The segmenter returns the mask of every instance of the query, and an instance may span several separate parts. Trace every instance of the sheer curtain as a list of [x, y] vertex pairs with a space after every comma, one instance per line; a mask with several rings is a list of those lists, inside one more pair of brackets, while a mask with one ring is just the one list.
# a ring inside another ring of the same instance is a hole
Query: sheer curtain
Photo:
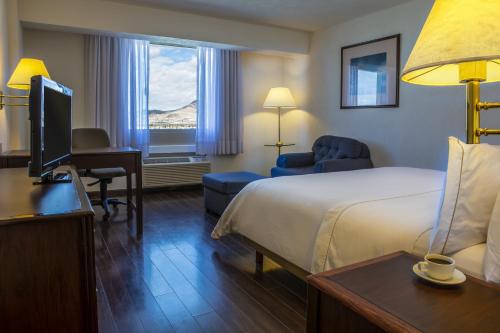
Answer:
[[147, 156], [149, 143], [148, 116], [149, 62], [149, 42], [140, 40], [103, 36], [85, 36], [85, 103], [87, 111], [90, 115], [92, 126], [105, 129], [109, 134], [112, 146], [117, 147], [130, 146], [142, 150], [143, 156]]
[[196, 145], [197, 153], [211, 155], [233, 155], [243, 152], [242, 123], [239, 96], [239, 71], [240, 64], [239, 53], [236, 51], [211, 48], [198, 48], [198, 99]]

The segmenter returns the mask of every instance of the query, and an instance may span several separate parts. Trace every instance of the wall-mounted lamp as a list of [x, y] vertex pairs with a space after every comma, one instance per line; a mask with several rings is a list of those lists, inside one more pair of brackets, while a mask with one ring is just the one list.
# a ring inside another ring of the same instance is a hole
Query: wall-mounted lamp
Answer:
[[486, 110], [500, 107], [500, 102], [481, 102], [480, 97], [480, 83], [500, 82], [500, 21], [498, 17], [500, 10], [500, 2], [488, 0], [436, 0], [410, 56], [402, 75], [402, 80], [414, 84], [436, 86], [466, 85], [467, 106], [466, 129], [468, 143], [479, 143], [482, 135], [500, 135], [500, 129], [494, 129], [482, 128], [480, 124], [480, 113]]
[[[30, 90], [31, 79], [33, 76], [40, 75], [50, 78], [49, 74], [42, 60], [26, 58], [22, 58], [17, 65], [7, 84], [9, 88], [28, 91]], [[30, 97], [27, 95], [20, 96], [14, 95], [4, 95], [0, 90], [0, 111], [5, 106], [29, 106], [29, 103], [17, 103], [13, 104], [4, 102], [4, 99], [22, 99], [26, 100]]]

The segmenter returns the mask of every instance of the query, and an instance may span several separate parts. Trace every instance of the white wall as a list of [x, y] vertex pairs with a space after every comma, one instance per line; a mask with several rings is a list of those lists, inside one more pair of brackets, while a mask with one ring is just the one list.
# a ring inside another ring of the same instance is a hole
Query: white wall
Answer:
[[[18, 36], [10, 39], [15, 43], [22, 45], [22, 36], [19, 32], [21, 23], [26, 27], [64, 32], [117, 34], [156, 41], [184, 42], [191, 45], [220, 45], [248, 50], [252, 49], [276, 52], [308, 54], [311, 34], [307, 32], [210, 17], [169, 10], [101, 0], [1, 0], [11, 4], [8, 17], [9, 25], [17, 25]], [[7, 122], [12, 130], [9, 131], [10, 148], [20, 149], [29, 147], [29, 127], [27, 110], [13, 114]], [[30, 43], [37, 44], [26, 53], [40, 50], [40, 54], [50, 52], [49, 48], [32, 36]], [[73, 73], [61, 74], [62, 78], [74, 83], [74, 79], [68, 76], [77, 75]], [[60, 53], [61, 65], [67, 65], [71, 59], [64, 58]], [[86, 119], [78, 117], [74, 122], [78, 124]], [[72, 39], [70, 47], [74, 46], [76, 40]], [[57, 72], [63, 71], [51, 66]], [[9, 34], [15, 31], [11, 28]]]
[[[0, 0], [0, 91], [6, 94], [23, 94], [23, 92], [7, 89], [6, 84], [12, 72], [15, 67], [22, 52], [22, 36], [21, 29], [18, 18], [17, 4], [17, 0]], [[26, 132], [26, 126], [28, 119], [28, 113], [27, 108], [21, 107], [10, 107], [6, 106], [0, 113], [0, 151], [5, 151], [11, 149], [17, 149], [25, 146], [27, 137]], [[6, 101], [8, 103], [19, 102], [23, 100], [10, 99]]]
[[74, 33], [67, 33], [30, 29], [23, 29], [24, 57], [31, 57], [43, 60], [52, 78], [57, 81], [69, 87], [73, 90], [73, 117], [72, 122], [74, 128], [88, 126], [88, 114], [84, 108], [84, 40], [83, 35]]
[[277, 128], [278, 122], [277, 111], [273, 109], [264, 109], [262, 105], [270, 88], [278, 86], [286, 86], [290, 87], [298, 105], [298, 110], [284, 110], [282, 117], [282, 142], [298, 144], [293, 147], [283, 148], [283, 152], [300, 151], [310, 149], [312, 117], [305, 109], [306, 102], [307, 82], [304, 78], [308, 69], [308, 56], [291, 56], [285, 57], [281, 56], [261, 54], [254, 52], [242, 52], [242, 107], [244, 115], [244, 153], [236, 156], [218, 157], [212, 158], [212, 166], [214, 171], [219, 172], [227, 171], [246, 170], [268, 175], [271, 167], [275, 165], [277, 154], [277, 149], [273, 147], [265, 147], [264, 144], [274, 144], [277, 140], [278, 132]]
[[[442, 169], [446, 168], [447, 156], [447, 136], [456, 136], [465, 138], [465, 87], [426, 87], [401, 83], [400, 107], [391, 109], [340, 110], [340, 47], [400, 33], [402, 34], [402, 44], [401, 63], [403, 67], [432, 5], [433, 0], [415, 0], [415, 1], [339, 24], [314, 34], [311, 46], [311, 111], [319, 120], [316, 131], [318, 135], [325, 133], [356, 138], [367, 143], [371, 149], [376, 166], [407, 166]], [[500, 84], [484, 85], [483, 100], [500, 100]], [[483, 126], [500, 127], [500, 112], [493, 111], [483, 117]], [[482, 141], [500, 144], [500, 139], [491, 137]]]
[[83, 30], [151, 36], [160, 36], [215, 43], [219, 43], [255, 49], [265, 49], [288, 52], [307, 53], [309, 48], [310, 33], [288, 29], [241, 22], [237, 21], [190, 14], [159, 8], [154, 8], [101, 0], [19, 0], [20, 18], [23, 23], [34, 25], [45, 25], [64, 29]]
[[[290, 87], [296, 99], [299, 108], [295, 110], [285, 111], [282, 118], [282, 137], [284, 141], [298, 144], [296, 147], [284, 148], [286, 152], [308, 150], [311, 144], [312, 126], [314, 119], [306, 110], [307, 100], [307, 82], [305, 78], [309, 69], [308, 56], [298, 55], [281, 56], [274, 54], [265, 54], [254, 52], [242, 52], [242, 87], [242, 109], [244, 116], [244, 153], [236, 156], [221, 157], [213, 158], [213, 171], [218, 172], [226, 171], [247, 170], [269, 175], [269, 170], [275, 163], [277, 152], [276, 148], [264, 147], [265, 144], [274, 144], [277, 140], [277, 111], [262, 108], [263, 102], [270, 88], [283, 85]], [[24, 55], [39, 58], [44, 60], [51, 76], [55, 80], [64, 84], [73, 89], [74, 94], [73, 115], [73, 127], [81, 127], [90, 126], [89, 118], [84, 107], [84, 74], [84, 62], [83, 58], [84, 46], [83, 34], [34, 29], [24, 29]]]
[[[5, 91], [6, 84], [9, 75], [8, 70], [8, 41], [7, 18], [7, 0], [0, 0], [0, 91]], [[9, 131], [6, 110], [2, 109], [0, 112], [0, 152], [6, 149], [8, 145]]]
[[[392, 109], [378, 109], [340, 110], [340, 47], [398, 33], [402, 33], [402, 66], [404, 65], [432, 4], [432, 0], [418, 0], [327, 28], [313, 35], [310, 55], [273, 55], [269, 53], [243, 52], [242, 78], [245, 146], [243, 154], [235, 157], [213, 158], [214, 171], [248, 170], [266, 174], [275, 161], [276, 151], [262, 145], [276, 142], [276, 111], [261, 108], [269, 88], [282, 84], [291, 87], [299, 105], [299, 109], [285, 112], [282, 119], [282, 130], [284, 141], [299, 144], [295, 147], [285, 148], [284, 151], [307, 151], [316, 137], [326, 133], [357, 138], [369, 144], [375, 164], [379, 166], [394, 165], [444, 169], [447, 161], [447, 137], [451, 135], [464, 138], [465, 96], [463, 87], [424, 87], [401, 83], [400, 107]], [[74, 87], [76, 96], [83, 85], [83, 81], [82, 38], [77, 34], [27, 29], [25, 39], [26, 52], [34, 56], [43, 55], [54, 78]], [[500, 85], [492, 84], [483, 87], [483, 100], [500, 100]], [[483, 116], [483, 126], [500, 127], [500, 112], [492, 111]], [[81, 99], [75, 102], [75, 123], [79, 126], [86, 122]], [[500, 143], [499, 137], [483, 138], [484, 142]]]

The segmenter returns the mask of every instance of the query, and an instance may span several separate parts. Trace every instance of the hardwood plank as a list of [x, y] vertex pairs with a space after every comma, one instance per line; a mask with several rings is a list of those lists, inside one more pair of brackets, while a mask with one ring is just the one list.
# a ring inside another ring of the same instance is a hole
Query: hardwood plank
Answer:
[[136, 265], [143, 279], [148, 286], [154, 296], [159, 296], [173, 291], [172, 287], [168, 283], [156, 266], [152, 261], [149, 256], [151, 249], [151, 247], [144, 244], [138, 244], [130, 241], [122, 245], [133, 263]]
[[[305, 308], [305, 301], [307, 294], [306, 283], [285, 270], [268, 258], [265, 258], [263, 273], [255, 270], [255, 250], [240, 240], [238, 235], [229, 235], [217, 241], [230, 251], [223, 254], [224, 259], [236, 258], [232, 263], [242, 270], [251, 274], [252, 278], [256, 280], [266, 288], [273, 289], [281, 294], [283, 301], [287, 304], [291, 302], [297, 308], [298, 312], [303, 313]], [[217, 220], [213, 215], [206, 214], [205, 218], [208, 223], [204, 223], [205, 236], [210, 234]], [[205, 243], [213, 243], [212, 239], [209, 238], [204, 240]]]
[[[107, 237], [106, 243], [108, 248], [112, 254], [114, 261], [120, 263], [124, 262], [127, 264], [123, 267], [136, 277], [141, 278], [147, 286], [153, 296], [157, 296], [172, 292], [172, 289], [163, 276], [147, 255], [140, 255], [144, 247], [144, 243], [137, 243], [134, 238], [127, 236], [129, 242], [123, 245], [122, 238], [116, 232]], [[126, 248], [128, 244], [130, 247]]]
[[148, 287], [142, 278], [142, 276], [137, 268], [130, 260], [127, 254], [122, 247], [120, 243], [113, 242], [113, 238], [109, 237], [107, 247], [112, 259], [120, 273], [124, 284], [131, 298], [133, 299], [135, 312], [139, 318], [146, 332], [173, 332], [173, 329], [155, 299]]
[[190, 333], [201, 332], [201, 329], [175, 293], [169, 293], [156, 297], [156, 298], [161, 308], [169, 320], [172, 324], [176, 332], [183, 332]]
[[[196, 288], [196, 292], [198, 292], [205, 297], [213, 308], [217, 310], [220, 313], [226, 313], [228, 316], [228, 320], [235, 331], [252, 331], [257, 328], [251, 320], [232, 303], [230, 299], [208, 284], [201, 285], [197, 284], [200, 289]], [[156, 253], [154, 256], [156, 263], [162, 273], [170, 279], [170, 283], [176, 292], [182, 293], [186, 290], [191, 290], [193, 286], [172, 264], [170, 260], [162, 253]]]
[[[245, 272], [249, 276], [234, 275], [231, 277], [242, 289], [256, 297], [257, 302], [264, 304], [268, 303], [274, 296], [283, 301], [281, 304], [273, 302], [273, 307], [266, 309], [271, 313], [279, 318], [281, 322], [286, 322], [288, 327], [295, 331], [305, 331], [305, 321], [304, 317], [305, 302], [297, 300], [292, 305], [301, 304], [300, 307], [296, 307], [296, 312], [291, 309], [288, 303], [294, 296], [285, 299], [283, 296], [286, 292], [279, 293], [281, 286], [274, 284], [271, 292], [262, 292], [263, 288], [254, 281], [247, 278], [254, 275], [254, 271], [250, 272]], [[213, 240], [208, 237], [209, 232], [207, 229], [202, 238], [195, 241], [191, 240], [187, 243], [184, 237], [180, 237], [173, 232], [170, 236], [175, 238], [173, 242], [182, 252], [188, 252], [187, 257], [194, 258], [199, 253], [207, 254], [209, 257], [204, 256], [195, 262], [195, 266], [199, 264], [203, 265], [209, 263], [214, 259], [210, 257], [216, 249], [224, 249], [224, 259], [229, 252], [218, 242]], [[253, 262], [254, 254], [251, 254], [252, 259], [248, 262], [247, 269], [250, 265], [252, 270], [254, 266]], [[204, 266], [202, 270], [204, 273], [213, 268]], [[211, 244], [217, 246], [208, 249], [205, 244]], [[194, 249], [190, 244], [202, 246], [198, 249]], [[220, 266], [214, 270], [224, 270], [224, 266]], [[231, 271], [237, 274], [235, 269]], [[243, 280], [240, 284], [238, 280]], [[234, 256], [232, 253], [228, 255]], [[242, 256], [235, 255], [240, 258]], [[298, 280], [303, 284], [303, 281]]]
[[223, 263], [227, 266], [233, 266], [239, 272], [254, 280], [285, 304], [292, 307], [298, 313], [304, 315], [306, 293], [305, 282], [288, 273], [282, 273], [280, 279], [276, 279], [272, 276], [280, 275], [274, 271], [279, 270], [284, 271], [277, 264], [266, 258], [264, 266], [264, 272], [255, 271], [255, 250], [248, 251], [245, 255], [238, 254], [230, 247], [222, 241], [215, 241], [207, 236], [201, 241], [187, 243], [183, 241], [174, 242], [179, 249], [189, 258], [198, 258], [201, 254], [202, 258], [194, 259], [203, 263], [208, 259], [211, 260], [214, 255], [219, 257], [219, 262]]
[[[98, 221], [96, 236], [96, 264], [100, 278], [98, 282], [99, 322], [100, 332], [158, 332], [163, 331], [198, 332], [305, 332], [305, 283], [292, 277], [271, 261], [265, 260], [263, 273], [255, 271], [253, 250], [236, 237], [226, 237], [219, 241], [212, 240], [209, 235], [217, 219], [204, 213], [202, 191], [196, 189], [187, 191], [167, 191], [144, 194], [144, 237], [138, 242], [129, 228], [134, 226], [125, 209], [116, 210], [108, 222]], [[102, 216], [102, 209], [95, 207], [97, 220]]]
[[[286, 326], [294, 331], [305, 331], [305, 320], [300, 316], [304, 315], [302, 308], [295, 311], [290, 305], [275, 298], [278, 294], [272, 293], [253, 279], [251, 272], [239, 270], [232, 265], [225, 262], [226, 256], [232, 256], [224, 248], [216, 246], [219, 245], [215, 240], [204, 244], [193, 244], [199, 249], [197, 250], [185, 244], [180, 250], [187, 252], [186, 257], [208, 277], [214, 279], [224, 278], [230, 280], [248, 294], [271, 314]], [[272, 308], [267, 307], [268, 304], [272, 304]], [[204, 257], [197, 257], [202, 253]]]
[[204, 272], [201, 271], [194, 265], [178, 250], [168, 250], [167, 255], [172, 261], [183, 273], [190, 282], [200, 284], [210, 289], [217, 288], [226, 295], [231, 295], [232, 298], [238, 299], [237, 305], [243, 309], [251, 318], [259, 318], [259, 321], [255, 323], [260, 330], [275, 332], [286, 332], [289, 330], [281, 323], [268, 311], [262, 308], [256, 300], [241, 289], [237, 284], [230, 280], [225, 278], [222, 274], [212, 275], [210, 280], [205, 276]]
[[194, 317], [203, 330], [204, 332], [215, 333], [221, 333], [228, 332], [226, 333], [232, 332], [222, 319], [216, 312], [212, 312], [205, 314]]
[[97, 272], [96, 277], [97, 299], [99, 316], [98, 317], [98, 328], [100, 332], [119, 333], [118, 332], [111, 310], [100, 276], [99, 272]]
[[114, 318], [117, 328], [119, 332], [145, 332], [136, 314], [133, 306], [133, 302], [124, 286], [119, 272], [116, 268], [104, 246], [97, 244], [102, 242], [99, 237], [95, 237], [96, 247], [96, 266], [102, 280], [103, 287], [109, 302], [110, 308]]

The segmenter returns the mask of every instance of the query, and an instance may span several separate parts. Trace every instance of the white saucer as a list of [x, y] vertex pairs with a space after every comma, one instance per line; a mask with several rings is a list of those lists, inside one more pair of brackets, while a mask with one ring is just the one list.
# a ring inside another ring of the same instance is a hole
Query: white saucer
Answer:
[[466, 281], [466, 277], [464, 273], [457, 269], [455, 269], [453, 276], [453, 277], [447, 280], [440, 280], [434, 279], [430, 277], [424, 272], [419, 269], [418, 264], [413, 265], [413, 272], [418, 276], [423, 279], [436, 284], [443, 285], [457, 285], [462, 283]]

